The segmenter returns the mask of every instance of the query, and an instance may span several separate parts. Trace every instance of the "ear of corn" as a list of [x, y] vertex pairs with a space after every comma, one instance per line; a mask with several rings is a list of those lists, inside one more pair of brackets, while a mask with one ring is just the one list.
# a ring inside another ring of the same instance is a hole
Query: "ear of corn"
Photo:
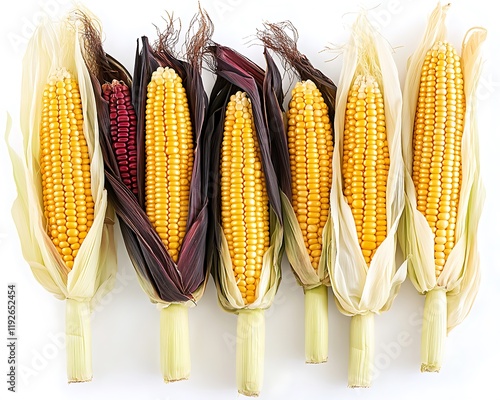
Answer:
[[[436, 280], [440, 276], [456, 241], [455, 233], [460, 193], [462, 166], [461, 160], [462, 140], [464, 126], [465, 100], [461, 61], [455, 50], [449, 43], [438, 41], [426, 54], [422, 65], [419, 90], [413, 129], [413, 165], [412, 175], [416, 196], [416, 208], [425, 218], [432, 232], [434, 244], [434, 263]], [[435, 288], [426, 294], [425, 313], [422, 334], [421, 356], [422, 360], [421, 370], [433, 372], [440, 370], [444, 349], [444, 338], [446, 334], [446, 290], [442, 288]]]
[[240, 54], [226, 47], [215, 44], [207, 49], [214, 57], [215, 72], [218, 76], [209, 105], [207, 126], [212, 127], [207, 138], [212, 146], [210, 153], [212, 161], [210, 172], [216, 185], [210, 196], [211, 208], [211, 230], [207, 236], [209, 248], [213, 248], [212, 268], [220, 305], [226, 310], [238, 315], [236, 357], [236, 375], [238, 392], [248, 396], [257, 396], [261, 390], [263, 379], [265, 327], [264, 310], [271, 306], [280, 280], [280, 267], [283, 250], [283, 219], [280, 196], [280, 179], [287, 179], [286, 136], [276, 95], [280, 90], [281, 80], [277, 67], [265, 51], [268, 69], [266, 73], [258, 66]]
[[413, 180], [417, 196], [417, 209], [425, 216], [434, 235], [434, 256], [436, 268], [436, 278], [440, 275], [447, 259], [455, 243], [455, 231], [460, 193], [462, 162], [461, 164], [462, 138], [464, 126], [465, 104], [463, 78], [460, 58], [452, 46], [445, 42], [436, 42], [432, 49], [427, 52], [422, 69], [414, 129], [413, 146], [414, 150], [413, 165]]
[[[211, 160], [203, 130], [208, 102], [201, 76], [202, 57], [205, 45], [212, 33], [212, 24], [202, 9], [194, 19], [186, 36], [186, 60], [175, 58], [173, 49], [179, 37], [180, 27], [177, 19], [166, 18], [167, 26], [152, 46], [144, 35], [138, 42], [133, 81], [124, 68], [108, 57], [96, 70], [96, 78], [106, 91], [109, 87], [103, 80], [119, 79], [131, 87], [133, 105], [137, 115], [136, 120], [129, 105], [129, 94], [124, 84], [113, 82], [110, 89], [122, 89], [110, 96], [110, 116], [116, 117], [116, 124], [112, 119], [110, 128], [102, 133], [108, 181], [126, 247], [141, 286], [150, 299], [160, 310], [160, 361], [164, 382], [172, 382], [189, 378], [191, 368], [189, 339], [188, 308], [196, 305], [203, 295], [210, 270], [205, 259], [209, 212], [208, 197], [208, 177]], [[96, 53], [101, 55], [105, 52], [100, 48]], [[116, 116], [113, 111], [116, 96]], [[104, 109], [100, 117], [107, 117]], [[113, 77], [114, 70], [121, 74]]]
[[43, 94], [42, 123], [40, 133], [41, 158], [40, 163], [44, 211], [44, 215], [47, 222], [47, 231], [68, 269], [72, 268], [79, 249], [91, 226], [94, 218], [94, 203], [91, 190], [90, 162], [87, 144], [83, 132], [83, 115], [78, 83], [66, 70], [62, 69], [56, 74], [50, 77]]
[[[320, 91], [311, 80], [298, 82], [293, 90], [287, 114], [288, 122], [288, 147], [289, 151], [292, 189], [291, 201], [295, 216], [285, 217], [285, 221], [293, 220], [288, 223], [293, 226], [296, 218], [310, 262], [310, 266], [314, 269], [314, 281], [324, 275], [325, 265], [320, 266], [321, 258], [325, 256], [323, 249], [324, 230], [330, 217], [330, 194], [332, 182], [333, 132], [329, 116], [329, 110]], [[328, 357], [328, 326], [327, 322], [328, 302], [326, 286], [316, 284], [305, 289], [305, 350], [307, 363], [324, 363]], [[297, 266], [294, 256], [290, 254], [290, 262], [298, 268], [306, 268], [303, 266]], [[291, 237], [291, 231], [287, 230], [286, 235]], [[298, 251], [290, 249], [289, 253]], [[286, 203], [288, 199], [282, 199]]]
[[[386, 186], [390, 163], [388, 144], [386, 132], [384, 99], [377, 80], [372, 75], [357, 75], [348, 92], [345, 114], [342, 166], [343, 193], [351, 209], [355, 224], [357, 237], [366, 265], [369, 267], [377, 249], [387, 236]], [[374, 349], [374, 319], [372, 311], [365, 314], [352, 316], [351, 323], [349, 370], [349, 387], [370, 387], [371, 381], [369, 369], [373, 359]]]
[[264, 23], [264, 29], [257, 29], [257, 35], [266, 48], [271, 49], [281, 57], [285, 69], [291, 68], [301, 80], [295, 84], [287, 112], [287, 146], [289, 163], [281, 168], [287, 168], [290, 174], [290, 178], [285, 177], [281, 179], [284, 238], [287, 257], [297, 281], [304, 289], [305, 307], [304, 311], [305, 341], [305, 355], [306, 363], [319, 363], [326, 362], [328, 358], [328, 305], [327, 284], [329, 286], [328, 267], [334, 252], [330, 206], [330, 193], [332, 185], [332, 162], [334, 146], [332, 125], [335, 112], [336, 85], [310, 62], [305, 54], [301, 53], [298, 47], [298, 32], [289, 21], [274, 23]]
[[[255, 301], [261, 277], [264, 253], [268, 250], [270, 241], [269, 216], [269, 205], [259, 146], [253, 119], [252, 105], [245, 92], [237, 91], [230, 99], [226, 107], [220, 166], [221, 194], [221, 216], [222, 230], [226, 240], [233, 269], [234, 279], [245, 305], [250, 305]], [[264, 317], [262, 310], [241, 310], [238, 315], [237, 333], [240, 338], [251, 338], [251, 346], [237, 346], [237, 360], [243, 360], [237, 363], [237, 385], [241, 393], [252, 396], [257, 395], [259, 391], [258, 382], [262, 380], [263, 367]]]
[[[174, 262], [178, 262], [181, 249], [187, 228], [192, 174], [194, 161], [193, 136], [187, 96], [181, 79], [174, 69], [159, 67], [152, 75], [147, 90], [147, 97], [145, 113], [145, 145], [146, 165], [145, 188], [145, 208], [150, 221]], [[187, 306], [172, 304], [162, 309], [161, 330], [162, 368], [165, 382], [188, 379], [190, 372], [190, 360], [189, 341], [178, 337], [179, 333], [188, 335]]]
[[137, 119], [133, 106], [129, 87], [125, 84], [117, 80], [113, 80], [113, 82], [102, 85], [103, 93], [103, 98], [109, 103], [109, 120], [113, 151], [117, 162], [121, 178], [124, 184], [132, 191], [134, 195], [138, 196], [137, 175], [137, 147], [136, 143], [137, 127]]
[[269, 205], [260, 148], [255, 127], [251, 101], [245, 92], [238, 91], [230, 97], [226, 107], [220, 157], [221, 229], [227, 246], [228, 258], [232, 268], [232, 276], [228, 278], [236, 286], [241, 298], [242, 309], [238, 310], [237, 335], [243, 338], [237, 348], [237, 384], [239, 393], [249, 396], [258, 396], [263, 376], [264, 346], [264, 315], [261, 309], [245, 309], [252, 306], [263, 290], [259, 287], [264, 266], [264, 255], [269, 250], [271, 235]]
[[442, 365], [446, 334], [469, 314], [479, 286], [479, 265], [477, 245], [477, 231], [484, 198], [484, 192], [479, 171], [479, 156], [475, 96], [480, 74], [480, 49], [487, 32], [482, 28], [473, 28], [468, 31], [463, 41], [460, 55], [446, 40], [445, 18], [450, 5], [438, 4], [430, 16], [425, 33], [408, 64], [407, 76], [420, 79], [407, 79], [405, 83], [403, 117], [403, 153], [406, 170], [405, 178], [406, 204], [404, 216], [405, 221], [400, 227], [400, 241], [404, 256], [411, 255], [408, 261], [410, 278], [418, 291], [426, 296], [422, 331], [421, 354], [421, 371], [439, 371]]
[[[19, 157], [13, 149], [9, 148], [18, 195], [12, 209], [24, 256], [41, 286], [66, 303], [66, 336], [67, 376], [69, 382], [84, 382], [92, 379], [90, 304], [95, 295], [104, 296], [112, 287], [116, 270], [116, 258], [113, 236], [113, 211], [107, 208], [107, 193], [104, 187], [104, 166], [99, 144], [99, 131], [95, 98], [91, 79], [83, 56], [86, 50], [80, 47], [83, 40], [81, 21], [72, 14], [59, 21], [47, 21], [35, 30], [33, 37], [28, 44], [23, 62], [20, 118], [23, 138], [23, 153]], [[98, 19], [91, 20], [99, 25]]]
[[263, 175], [261, 157], [253, 120], [251, 104], [245, 92], [238, 91], [231, 98], [226, 107], [225, 124], [222, 145], [220, 171], [221, 169], [221, 206], [222, 226], [227, 242], [233, 265], [233, 270], [237, 285], [246, 304], [250, 304], [255, 300], [257, 287], [259, 283], [264, 253], [269, 248], [269, 214], [265, 180]]
[[345, 57], [338, 89], [335, 130], [342, 133], [339, 137], [334, 154], [333, 167], [332, 203], [331, 211], [336, 245], [335, 261], [331, 263], [329, 273], [339, 310], [346, 315], [351, 316], [348, 380], [349, 387], [370, 387], [372, 378], [372, 367], [374, 360], [374, 315], [389, 309], [406, 275], [406, 263], [396, 265], [396, 233], [403, 210], [404, 188], [403, 162], [401, 155], [401, 113], [402, 101], [397, 71], [392, 56], [392, 50], [386, 41], [369, 22], [366, 13], [361, 13], [353, 25], [351, 39], [344, 52]]
[[288, 141], [292, 179], [292, 205], [296, 214], [314, 270], [318, 269], [322, 248], [322, 234], [329, 215], [330, 194], [332, 179], [333, 136], [328, 113], [328, 109], [320, 92], [311, 80], [303, 82], [298, 82], [293, 90], [288, 112]]
[[387, 235], [386, 188], [390, 161], [385, 122], [384, 99], [378, 84], [374, 77], [358, 75], [349, 91], [345, 115], [343, 160], [342, 164], [343, 192], [352, 211], [356, 227], [357, 236], [366, 264], [369, 266], [375, 252]]
[[181, 79], [173, 69], [159, 67], [152, 75], [151, 81], [148, 86], [146, 109], [146, 131], [145, 135], [146, 155], [146, 213], [174, 262], [178, 261], [179, 254], [186, 231], [189, 208], [190, 185], [194, 159], [193, 144], [193, 137], [186, 93]]

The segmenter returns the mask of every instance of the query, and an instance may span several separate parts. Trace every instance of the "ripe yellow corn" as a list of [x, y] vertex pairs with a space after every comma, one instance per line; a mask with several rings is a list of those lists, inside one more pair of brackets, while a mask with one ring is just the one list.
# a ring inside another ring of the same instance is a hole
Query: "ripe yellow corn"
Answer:
[[82, 107], [78, 83], [67, 70], [61, 69], [51, 76], [43, 92], [42, 122], [40, 132], [40, 167], [42, 179], [42, 188], [44, 213], [47, 223], [47, 232], [66, 265], [71, 270], [79, 249], [91, 226], [94, 218], [94, 203], [91, 190], [90, 159], [86, 140], [83, 131], [83, 120]]
[[313, 268], [318, 269], [322, 248], [322, 237], [323, 229], [328, 218], [330, 203], [330, 193], [332, 182], [333, 135], [327, 107], [319, 90], [312, 81], [298, 82], [293, 90], [287, 115], [288, 121], [288, 142], [292, 181], [292, 204], [300, 226]]
[[259, 283], [264, 253], [269, 246], [269, 211], [266, 184], [261, 161], [260, 150], [253, 121], [251, 104], [245, 92], [236, 92], [227, 103], [220, 164], [221, 178], [221, 202], [222, 224], [223, 231], [228, 244], [233, 266], [234, 275], [239, 289], [246, 304], [250, 304], [255, 300], [257, 287]]
[[342, 172], [343, 176], [343, 190], [353, 214], [359, 242], [367, 265], [369, 265], [378, 247], [386, 237], [387, 233], [386, 202], [386, 186], [390, 160], [385, 125], [384, 99], [375, 77], [359, 75], [355, 80], [349, 92], [345, 117]]
[[173, 69], [159, 67], [153, 74], [147, 89], [145, 146], [146, 158], [146, 213], [173, 260], [177, 262], [183, 239], [185, 235], [188, 217], [190, 186], [194, 157], [192, 128], [187, 97], [181, 79]]
[[414, 127], [413, 147], [414, 151], [413, 166], [413, 179], [417, 195], [417, 208], [426, 218], [435, 236], [434, 252], [436, 277], [439, 276], [455, 243], [455, 228], [461, 183], [461, 147], [465, 106], [464, 88], [460, 57], [449, 43], [437, 42], [427, 54], [422, 69], [418, 101]]

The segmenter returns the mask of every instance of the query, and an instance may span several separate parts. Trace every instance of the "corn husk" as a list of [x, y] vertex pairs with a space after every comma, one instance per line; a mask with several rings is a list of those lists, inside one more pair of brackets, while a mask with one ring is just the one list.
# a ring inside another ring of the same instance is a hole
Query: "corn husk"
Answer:
[[[265, 335], [264, 326], [264, 310], [270, 307], [275, 296], [281, 277], [281, 261], [283, 253], [283, 219], [281, 210], [280, 187], [275, 165], [283, 165], [283, 152], [276, 154], [278, 149], [283, 149], [283, 143], [275, 143], [285, 140], [284, 128], [274, 129], [282, 124], [282, 115], [278, 100], [281, 89], [281, 78], [276, 66], [267, 51], [264, 52], [267, 65], [266, 72], [242, 55], [224, 46], [214, 44], [208, 48], [213, 57], [212, 66], [218, 76], [211, 94], [207, 125], [207, 140], [212, 144], [211, 157], [211, 178], [214, 189], [211, 195], [211, 217], [207, 237], [213, 241], [208, 244], [209, 258], [212, 263], [212, 271], [216, 285], [219, 303], [224, 310], [238, 315], [237, 332], [236, 366], [237, 386], [239, 393], [249, 396], [257, 396], [260, 392], [263, 380]], [[256, 297], [253, 303], [246, 305], [237, 286], [227, 242], [220, 221], [219, 163], [226, 107], [231, 95], [240, 90], [245, 91], [251, 100], [254, 120], [260, 149], [270, 207], [270, 246], [264, 255], [260, 281], [256, 291]]]
[[[186, 62], [174, 56], [174, 48], [180, 35], [180, 23], [169, 16], [166, 20], [167, 26], [164, 32], [158, 31], [158, 39], [152, 47], [147, 37], [143, 37], [138, 41], [133, 79], [123, 66], [103, 50], [98, 27], [87, 20], [87, 36], [95, 57], [87, 62], [93, 66], [94, 88], [99, 109], [99, 117], [101, 132], [101, 141], [106, 169], [106, 179], [110, 194], [110, 199], [116, 209], [125, 245], [142, 289], [160, 311], [160, 361], [163, 378], [166, 383], [188, 379], [191, 371], [188, 317], [188, 308], [195, 306], [203, 295], [209, 272], [205, 262], [206, 236], [208, 220], [208, 152], [205, 148], [202, 129], [208, 102], [201, 78], [201, 66], [203, 45], [211, 34], [211, 22], [201, 10], [199, 15], [192, 20], [187, 41]], [[195, 158], [190, 190], [190, 201], [186, 234], [181, 247], [178, 262], [174, 262], [145, 213], [145, 116], [147, 88], [152, 74], [159, 66], [173, 68], [182, 79], [188, 99], [193, 129]], [[120, 80], [131, 88], [133, 102], [137, 115], [137, 177], [138, 193], [137, 197], [122, 180], [112, 147], [111, 133], [108, 115], [108, 105], [102, 96], [101, 85], [114, 79]]]
[[[348, 382], [349, 387], [370, 387], [374, 352], [373, 314], [378, 314], [389, 309], [406, 275], [406, 262], [398, 266], [395, 261], [397, 228], [404, 206], [404, 185], [400, 135], [402, 102], [396, 66], [392, 58], [392, 50], [386, 41], [369, 23], [366, 15], [361, 13], [352, 27], [352, 36], [343, 53], [344, 59], [337, 94], [336, 110], [344, 110], [335, 115], [336, 145], [333, 160], [333, 184], [331, 196], [331, 205], [334, 245], [336, 252], [329, 271], [331, 283], [339, 310], [345, 315], [352, 316]], [[342, 167], [344, 121], [347, 96], [356, 73], [368, 72], [377, 79], [384, 97], [386, 125], [390, 159], [386, 193], [387, 221], [387, 237], [378, 248], [368, 269], [358, 241], [353, 215], [342, 190]]]
[[412, 78], [406, 80], [404, 89], [403, 128], [402, 138], [405, 169], [406, 206], [400, 232], [402, 249], [408, 258], [409, 268], [409, 275], [416, 289], [422, 294], [426, 294], [421, 351], [422, 371], [439, 371], [442, 362], [446, 333], [462, 322], [469, 312], [477, 293], [479, 282], [479, 259], [477, 245], [477, 230], [485, 195], [480, 175], [477, 119], [476, 114], [477, 103], [475, 95], [480, 75], [480, 47], [486, 36], [486, 30], [482, 28], [473, 28], [467, 32], [463, 41], [461, 53], [466, 107], [462, 147], [462, 184], [456, 224], [456, 243], [447, 260], [440, 276], [436, 280], [434, 257], [434, 236], [424, 216], [416, 209], [416, 194], [412, 178], [413, 148], [413, 127], [419, 87], [421, 70], [426, 53], [436, 41], [446, 40], [445, 16], [449, 6], [438, 4], [431, 15], [422, 41], [408, 62], [407, 76]]
[[[289, 172], [280, 180], [282, 195], [282, 208], [284, 223], [284, 240], [287, 257], [297, 281], [303, 288], [305, 295], [305, 357], [307, 363], [319, 363], [326, 362], [328, 358], [328, 293], [327, 288], [330, 284], [328, 273], [328, 265], [331, 261], [334, 253], [330, 213], [323, 231], [323, 248], [317, 271], [312, 265], [304, 240], [297, 217], [292, 206], [291, 175], [288, 148], [285, 148], [286, 165], [281, 168]], [[286, 70], [289, 70], [302, 81], [311, 80], [319, 89], [328, 107], [330, 120], [333, 126], [335, 111], [335, 100], [337, 88], [333, 82], [319, 70], [315, 68], [306, 56], [298, 50], [298, 32], [289, 21], [277, 23], [264, 23], [264, 30], [258, 30], [257, 36], [267, 48], [271, 49], [279, 55]]]
[[[21, 242], [23, 254], [38, 282], [58, 299], [66, 300], [66, 341], [68, 382], [81, 382], [92, 380], [91, 356], [90, 317], [92, 299], [100, 297], [112, 288], [116, 271], [116, 259], [113, 229], [114, 212], [107, 205], [107, 192], [104, 187], [104, 166], [99, 145], [99, 134], [96, 109], [90, 76], [84, 61], [84, 50], [81, 45], [82, 26], [72, 13], [63, 20], [56, 22], [45, 20], [38, 27], [29, 43], [23, 60], [21, 104], [21, 127], [23, 138], [23, 149], [19, 155], [9, 144], [9, 149], [18, 195], [13, 205], [12, 212]], [[46, 231], [43, 210], [41, 179], [39, 163], [40, 155], [39, 129], [41, 121], [43, 89], [50, 75], [63, 66], [79, 81], [84, 119], [84, 133], [88, 146], [91, 163], [92, 196], [95, 204], [95, 220], [80, 248], [71, 271], [66, 267]]]

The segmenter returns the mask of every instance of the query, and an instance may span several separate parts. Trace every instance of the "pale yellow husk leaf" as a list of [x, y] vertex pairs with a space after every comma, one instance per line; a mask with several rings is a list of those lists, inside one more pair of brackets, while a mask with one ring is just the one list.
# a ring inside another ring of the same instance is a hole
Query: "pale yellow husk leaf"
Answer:
[[437, 280], [435, 275], [434, 252], [434, 240], [432, 232], [424, 216], [416, 208], [416, 195], [411, 173], [412, 169], [413, 151], [412, 146], [414, 119], [420, 81], [419, 77], [426, 53], [436, 41], [446, 41], [445, 18], [449, 5], [443, 6], [439, 4], [430, 16], [424, 38], [408, 63], [407, 76], [415, 78], [405, 80], [402, 133], [403, 155], [405, 166], [405, 198], [406, 206], [399, 234], [401, 246], [408, 259], [409, 267], [409, 275], [415, 287], [420, 293], [424, 294], [437, 287], [447, 290], [447, 325], [448, 331], [460, 323], [469, 312], [477, 293], [479, 282], [479, 258], [477, 248], [477, 230], [483, 206], [485, 193], [480, 175], [476, 93], [481, 67], [480, 48], [486, 37], [486, 30], [482, 28], [473, 28], [466, 34], [462, 46], [462, 62], [466, 108], [462, 146], [462, 184], [456, 224], [456, 243], [445, 264], [443, 271]]
[[281, 277], [281, 270], [280, 265], [283, 252], [283, 229], [277, 217], [272, 208], [270, 208], [270, 246], [264, 254], [261, 272], [261, 278], [256, 290], [256, 296], [255, 301], [250, 304], [246, 304], [237, 285], [233, 271], [233, 267], [227, 241], [221, 226], [219, 226], [220, 234], [222, 239], [219, 252], [219, 259], [220, 277], [217, 281], [217, 291], [220, 304], [226, 311], [236, 313], [241, 310], [266, 309], [270, 307], [277, 291]]
[[283, 220], [284, 240], [287, 257], [299, 284], [307, 290], [323, 285], [330, 285], [327, 266], [332, 260], [334, 256], [334, 243], [332, 239], [331, 215], [329, 214], [323, 230], [322, 239], [323, 246], [317, 271], [313, 268], [296, 215], [288, 198], [284, 193], [281, 193]]
[[[386, 41], [370, 24], [362, 13], [353, 26], [351, 38], [343, 53], [344, 60], [337, 93], [335, 122], [336, 144], [333, 160], [333, 183], [331, 195], [331, 211], [334, 247], [336, 251], [333, 262], [329, 266], [329, 273], [338, 308], [345, 315], [365, 314], [369, 312], [379, 313], [389, 308], [406, 276], [406, 261], [398, 266], [395, 259], [396, 249], [396, 233], [404, 205], [404, 192], [403, 163], [401, 153], [401, 140], [400, 136], [402, 99], [396, 67], [392, 58], [392, 50]], [[353, 215], [342, 190], [342, 167], [344, 120], [348, 93], [357, 71], [369, 71], [379, 80], [384, 98], [386, 118], [386, 131], [388, 139], [390, 159], [386, 196], [387, 212], [387, 236], [377, 250], [368, 269], [358, 241]], [[358, 64], [360, 59], [365, 60], [363, 65]]]

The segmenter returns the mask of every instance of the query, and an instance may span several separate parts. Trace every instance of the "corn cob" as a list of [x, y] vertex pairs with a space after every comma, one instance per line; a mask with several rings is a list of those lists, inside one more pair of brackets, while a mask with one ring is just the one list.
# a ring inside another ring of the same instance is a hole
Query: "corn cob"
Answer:
[[194, 159], [193, 138], [188, 104], [185, 90], [181, 79], [173, 69], [160, 67], [153, 74], [147, 90], [145, 137], [146, 167], [146, 213], [173, 260], [177, 262], [183, 239], [185, 235], [188, 217], [190, 185]]
[[110, 129], [113, 149], [118, 165], [121, 178], [124, 184], [136, 195], [138, 194], [137, 179], [137, 155], [136, 138], [137, 120], [134, 108], [131, 101], [131, 95], [128, 86], [114, 79], [112, 83], [105, 83], [102, 87], [103, 96], [109, 105], [109, 113]]
[[60, 69], [50, 77], [43, 94], [42, 122], [40, 132], [40, 167], [42, 179], [42, 187], [44, 214], [47, 225], [47, 231], [53, 243], [60, 254], [67, 268], [72, 268], [79, 249], [91, 226], [94, 218], [94, 204], [91, 189], [89, 152], [83, 130], [83, 115], [78, 83], [66, 69]]
[[417, 208], [426, 218], [434, 234], [434, 257], [436, 278], [440, 275], [448, 257], [455, 244], [455, 230], [461, 183], [461, 145], [464, 126], [465, 100], [461, 61], [452, 45], [445, 42], [438, 42], [427, 52], [421, 73], [419, 94], [413, 133], [413, 179], [417, 195]]
[[329, 214], [332, 179], [333, 133], [328, 114], [328, 109], [320, 92], [312, 81], [298, 82], [293, 90], [288, 112], [288, 143], [292, 181], [292, 206], [295, 211], [313, 268], [317, 271], [322, 250], [322, 233]]
[[245, 92], [238, 92], [231, 97], [227, 105], [223, 137], [220, 168], [221, 172], [221, 202], [222, 228], [227, 241], [233, 265], [233, 270], [237, 285], [246, 304], [250, 304], [255, 300], [257, 287], [259, 283], [264, 253], [269, 246], [269, 213], [265, 179], [263, 173], [260, 155], [260, 151], [252, 116], [252, 109], [250, 101]]
[[386, 201], [386, 187], [390, 161], [389, 156], [388, 143], [385, 128], [384, 99], [377, 81], [371, 76], [358, 75], [355, 80], [349, 92], [345, 116], [344, 141], [342, 166], [343, 182], [343, 192], [352, 211], [359, 241], [363, 255], [368, 266], [373, 258], [376, 250], [385, 238], [387, 234]]

